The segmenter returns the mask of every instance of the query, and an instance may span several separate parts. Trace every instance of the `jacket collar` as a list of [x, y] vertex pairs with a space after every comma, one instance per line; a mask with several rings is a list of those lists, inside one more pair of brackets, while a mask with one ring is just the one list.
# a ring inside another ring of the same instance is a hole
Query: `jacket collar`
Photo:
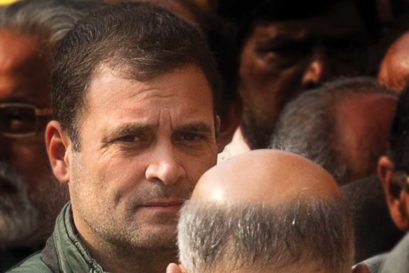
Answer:
[[73, 222], [71, 205], [68, 202], [63, 208], [56, 221], [56, 225], [52, 237], [47, 241], [47, 245], [42, 252], [42, 260], [56, 272], [61, 273], [89, 272], [92, 273], [106, 273], [102, 268], [90, 255], [80, 238]]

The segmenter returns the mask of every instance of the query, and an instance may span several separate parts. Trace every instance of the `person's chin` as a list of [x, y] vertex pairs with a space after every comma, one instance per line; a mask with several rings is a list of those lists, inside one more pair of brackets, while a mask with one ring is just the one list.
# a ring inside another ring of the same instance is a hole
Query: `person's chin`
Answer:
[[176, 235], [177, 223], [169, 223], [167, 224], [150, 224], [146, 225], [138, 231], [139, 238], [138, 241], [138, 245], [147, 248], [175, 248], [176, 244]]

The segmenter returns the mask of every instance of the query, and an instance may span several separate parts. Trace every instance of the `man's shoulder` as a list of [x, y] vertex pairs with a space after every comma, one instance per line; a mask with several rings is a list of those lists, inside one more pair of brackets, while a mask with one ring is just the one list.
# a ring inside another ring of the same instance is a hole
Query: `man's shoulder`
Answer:
[[386, 258], [388, 254], [389, 253], [383, 253], [385, 254], [380, 254], [370, 258], [369, 258], [361, 263], [364, 264], [365, 264], [368, 268], [371, 273], [376, 273], [380, 272], [381, 269]]
[[25, 260], [8, 271], [6, 272], [9, 273], [53, 273], [53, 271], [43, 262], [41, 258], [41, 254], [40, 253], [32, 256]]
[[408, 260], [409, 252], [409, 234], [406, 234], [402, 240], [389, 252], [385, 254], [378, 255], [374, 257], [368, 259], [362, 262], [364, 264], [368, 267], [371, 273], [405, 273], [409, 272], [409, 258]]

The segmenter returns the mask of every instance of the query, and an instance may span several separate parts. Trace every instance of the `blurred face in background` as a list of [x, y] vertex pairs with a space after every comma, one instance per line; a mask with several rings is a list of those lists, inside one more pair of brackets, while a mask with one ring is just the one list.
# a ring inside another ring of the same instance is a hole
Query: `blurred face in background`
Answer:
[[353, 4], [349, 2], [340, 2], [330, 8], [320, 16], [303, 19], [256, 24], [242, 48], [240, 59], [240, 92], [243, 103], [243, 127], [253, 149], [266, 147], [278, 117], [285, 104], [301, 92], [317, 86], [330, 79], [340, 76], [349, 76], [362, 74], [366, 68], [367, 36], [362, 23]]
[[49, 52], [36, 37], [23, 34], [17, 34], [3, 28], [0, 33], [0, 175], [0, 246], [29, 246], [46, 239], [51, 231], [54, 223], [54, 218], [67, 198], [66, 189], [59, 185], [52, 175], [46, 154], [43, 130], [47, 121], [51, 116], [49, 100], [50, 84], [50, 75]]

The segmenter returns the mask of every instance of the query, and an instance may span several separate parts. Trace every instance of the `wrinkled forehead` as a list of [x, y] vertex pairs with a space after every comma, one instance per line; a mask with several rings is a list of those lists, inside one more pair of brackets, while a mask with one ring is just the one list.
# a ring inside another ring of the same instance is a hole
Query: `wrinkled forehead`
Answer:
[[149, 79], [141, 81], [137, 80], [130, 75], [109, 66], [103, 66], [96, 71], [89, 82], [83, 101], [83, 111], [99, 112], [103, 115], [109, 109], [113, 110], [117, 114], [122, 117], [127, 113], [132, 113], [140, 117], [146, 117], [155, 112], [161, 112], [170, 111], [173, 113], [179, 113], [187, 119], [192, 117], [192, 115], [200, 113], [207, 117], [212, 122], [214, 118], [212, 94], [210, 86], [204, 74], [199, 67], [192, 65], [188, 65], [182, 67]]

